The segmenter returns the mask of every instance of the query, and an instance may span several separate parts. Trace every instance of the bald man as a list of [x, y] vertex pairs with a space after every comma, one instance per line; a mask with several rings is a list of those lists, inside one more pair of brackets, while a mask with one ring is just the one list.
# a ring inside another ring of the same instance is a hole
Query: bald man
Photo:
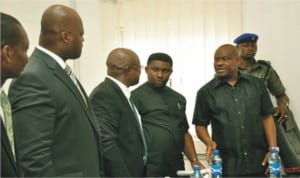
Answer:
[[39, 44], [33, 52], [26, 67], [21, 75], [15, 80], [12, 83], [9, 90], [9, 96], [12, 106], [15, 136], [15, 141], [16, 153], [24, 176], [29, 177], [99, 177], [101, 169], [100, 146], [99, 126], [90, 106], [86, 93], [78, 80], [73, 81], [69, 75], [65, 70], [66, 66], [65, 62], [69, 59], [75, 59], [80, 57], [82, 47], [84, 30], [81, 19], [75, 10], [62, 5], [53, 5], [46, 9], [42, 17]]
[[90, 96], [91, 103], [101, 127], [104, 167], [105, 176], [110, 177], [141, 177], [145, 176], [145, 167], [147, 156], [146, 149], [142, 139], [143, 133], [141, 127], [140, 121], [138, 121], [133, 108], [130, 104], [130, 92], [128, 88], [138, 83], [141, 70], [139, 58], [132, 50], [123, 48], [118, 48], [111, 51], [107, 58], [106, 64], [107, 66], [107, 76], [104, 81], [97, 86], [92, 92]]
[[[218, 148], [223, 161], [223, 177], [265, 177], [267, 160], [269, 154], [268, 150], [272, 147], [277, 147], [276, 134], [275, 127], [272, 115], [274, 111], [272, 104], [267, 91], [264, 86], [264, 82], [255, 77], [238, 71], [239, 61], [237, 49], [232, 45], [226, 44], [217, 48], [214, 57], [214, 65], [216, 76], [199, 90], [197, 94], [196, 103], [193, 119], [193, 123], [196, 127], [197, 135], [206, 146], [206, 157], [209, 161], [212, 155], [213, 149]], [[212, 137], [208, 134], [207, 125], [211, 123], [212, 133]]]

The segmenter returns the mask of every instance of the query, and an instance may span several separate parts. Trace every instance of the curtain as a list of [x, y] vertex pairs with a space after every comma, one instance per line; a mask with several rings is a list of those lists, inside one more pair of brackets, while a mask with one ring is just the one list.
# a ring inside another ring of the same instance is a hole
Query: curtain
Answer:
[[[114, 26], [111, 30], [115, 32], [113, 47], [124, 47], [132, 49], [139, 55], [142, 65], [146, 65], [147, 59], [150, 54], [154, 52], [164, 52], [169, 54], [172, 58], [174, 62], [173, 71], [168, 85], [185, 96], [187, 100], [187, 114], [191, 124], [192, 116], [196, 94], [198, 89], [211, 79], [214, 75], [213, 62], [213, 57], [215, 49], [220, 45], [226, 43], [231, 43], [236, 35], [242, 32], [242, 4], [240, 0], [113, 0], [115, 1], [102, 0], [102, 7], [110, 7], [110, 11], [103, 9], [103, 11], [109, 12], [110, 16], [103, 15], [103, 21], [110, 19], [114, 16]], [[146, 81], [145, 73], [141, 73], [140, 84]]]

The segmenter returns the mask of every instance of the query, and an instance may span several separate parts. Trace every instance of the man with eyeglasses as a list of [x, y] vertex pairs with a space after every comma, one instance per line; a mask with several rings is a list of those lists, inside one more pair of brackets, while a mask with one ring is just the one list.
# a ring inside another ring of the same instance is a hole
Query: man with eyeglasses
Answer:
[[101, 138], [101, 142], [103, 150], [104, 174], [105, 177], [145, 177], [145, 167], [147, 159], [147, 147], [138, 114], [134, 105], [131, 101], [129, 87], [135, 85], [139, 82], [140, 72], [140, 63], [139, 58], [135, 52], [126, 48], [116, 48], [109, 53], [106, 63], [107, 67], [107, 75], [104, 81], [94, 88], [90, 96], [92, 107], [100, 124]]
[[1, 135], [1, 177], [17, 177], [21, 176], [20, 170], [18, 166], [18, 159], [16, 156], [14, 146], [15, 145], [14, 132], [12, 125], [12, 121], [11, 106], [7, 96], [2, 87], [8, 79], [18, 77], [23, 70], [28, 61], [27, 51], [29, 47], [29, 42], [27, 34], [25, 30], [19, 20], [12, 16], [6, 13], [0, 12], [1, 22], [0, 20], [1, 43], [0, 56], [1, 80], [1, 85], [0, 89], [1, 93], [0, 105]]

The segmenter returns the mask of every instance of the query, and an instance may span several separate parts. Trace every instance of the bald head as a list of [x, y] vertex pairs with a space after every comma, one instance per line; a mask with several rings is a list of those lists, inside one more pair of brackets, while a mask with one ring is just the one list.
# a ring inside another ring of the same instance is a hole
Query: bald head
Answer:
[[42, 16], [41, 23], [41, 30], [39, 44], [49, 50], [57, 54], [64, 59], [68, 59], [68, 58], [72, 59], [80, 57], [81, 51], [83, 38], [82, 36], [84, 32], [83, 30], [83, 26], [81, 18], [75, 10], [69, 7], [62, 5], [52, 5], [45, 10]]
[[62, 5], [54, 5], [49, 7], [48, 7], [43, 14], [41, 22], [41, 33], [58, 33], [62, 31], [66, 31], [71, 28], [72, 25], [70, 24], [74, 23], [74, 19], [80, 19], [80, 18], [76, 11], [73, 9], [69, 7]]
[[234, 45], [228, 44], [224, 44], [220, 46], [219, 46], [216, 51], [215, 54], [216, 55], [217, 53], [221, 53], [220, 52], [225, 50], [226, 51], [230, 53], [232, 53], [230, 54], [236, 57], [238, 57], [238, 53], [237, 49]]
[[123, 83], [128, 86], [134, 85], [134, 84], [138, 83], [140, 72], [140, 63], [138, 55], [133, 51], [129, 49], [125, 48], [116, 48], [110, 52], [107, 58], [106, 64], [107, 66], [107, 74], [115, 78]]
[[125, 69], [131, 64], [139, 61], [139, 59], [136, 53], [129, 49], [123, 48], [116, 48], [109, 53], [106, 63], [108, 68], [108, 72], [115, 69], [123, 70]]
[[214, 65], [217, 76], [224, 79], [228, 81], [234, 80], [235, 81], [237, 77], [237, 74], [239, 63], [238, 51], [237, 51], [236, 47], [230, 44], [224, 44], [217, 48], [217, 49], [214, 56]]

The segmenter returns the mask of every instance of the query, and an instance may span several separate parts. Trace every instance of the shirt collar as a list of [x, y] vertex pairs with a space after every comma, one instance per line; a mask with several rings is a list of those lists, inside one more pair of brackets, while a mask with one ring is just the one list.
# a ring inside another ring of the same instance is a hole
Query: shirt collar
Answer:
[[[255, 59], [253, 64], [252, 64], [249, 72], [250, 72], [257, 69], [262, 68], [260, 64], [259, 64]], [[244, 71], [248, 72], [244, 69], [240, 68], [239, 68], [239, 70]]]
[[252, 66], [250, 71], [251, 71], [261, 68], [261, 65], [257, 62], [255, 62]]
[[[227, 86], [227, 82], [223, 80], [217, 76], [215, 76], [215, 78], [213, 80], [213, 87], [215, 88], [222, 85], [226, 84]], [[250, 76], [250, 74], [240, 71], [238, 71], [238, 78], [237, 83], [244, 80], [249, 80]]]
[[112, 77], [108, 75], [106, 77], [110, 79], [114, 82], [119, 86], [121, 90], [128, 100], [130, 99], [131, 93], [127, 86], [123, 84], [123, 83]]
[[57, 55], [49, 50], [39, 45], [37, 45], [36, 48], [42, 51], [50, 56], [60, 65], [62, 69], [65, 69], [66, 65], [62, 58]]

